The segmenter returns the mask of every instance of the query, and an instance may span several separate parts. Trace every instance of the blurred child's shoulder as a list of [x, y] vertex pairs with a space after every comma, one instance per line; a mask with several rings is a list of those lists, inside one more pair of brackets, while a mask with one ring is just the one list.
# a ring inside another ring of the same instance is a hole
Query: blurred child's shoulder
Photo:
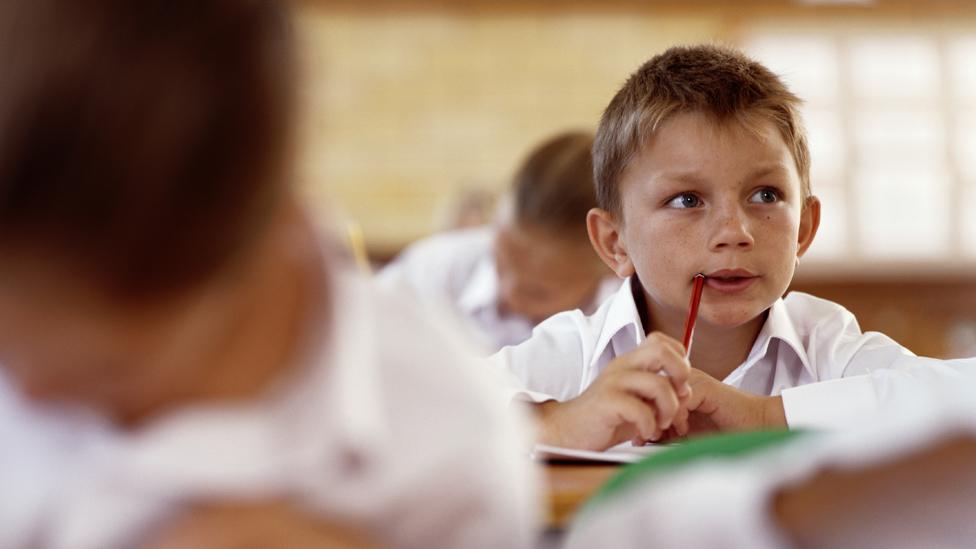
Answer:
[[464, 257], [478, 257], [490, 250], [494, 237], [494, 228], [490, 226], [479, 227], [449, 231], [438, 233], [422, 239], [411, 244], [404, 249], [403, 255], [409, 257], [439, 258]]
[[388, 265], [378, 273], [377, 277], [383, 285], [401, 285], [406, 282], [422, 294], [445, 292], [456, 297], [462, 292], [470, 278], [488, 261], [492, 259], [494, 229], [489, 226], [466, 229], [435, 234], [410, 244]]
[[452, 311], [441, 302], [423, 299], [411, 293], [401, 291], [348, 271], [335, 278], [333, 295], [343, 296], [332, 307], [340, 318], [332, 336], [344, 340], [340, 345], [354, 345], [363, 349], [372, 348], [369, 354], [375, 357], [382, 368], [384, 376], [389, 378], [438, 379], [440, 384], [453, 383], [467, 386], [480, 383], [470, 378], [480, 376], [477, 372], [482, 349], [476, 348]]

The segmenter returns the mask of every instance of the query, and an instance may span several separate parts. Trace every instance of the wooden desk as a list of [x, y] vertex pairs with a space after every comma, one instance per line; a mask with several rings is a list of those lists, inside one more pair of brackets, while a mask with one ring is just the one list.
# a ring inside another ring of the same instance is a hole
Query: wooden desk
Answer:
[[592, 464], [560, 464], [543, 464], [547, 493], [545, 514], [548, 527], [552, 529], [561, 529], [567, 527], [578, 509], [612, 476], [620, 470], [620, 465]]

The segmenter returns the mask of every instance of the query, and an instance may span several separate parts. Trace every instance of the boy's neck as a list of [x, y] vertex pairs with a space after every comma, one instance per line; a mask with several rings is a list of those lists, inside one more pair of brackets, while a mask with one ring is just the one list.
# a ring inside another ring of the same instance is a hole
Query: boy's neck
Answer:
[[247, 398], [263, 393], [299, 361], [312, 341], [310, 330], [323, 319], [317, 317], [323, 312], [323, 284], [328, 274], [321, 264], [317, 246], [310, 227], [300, 220], [294, 220], [279, 234], [271, 236], [275, 240], [249, 280], [241, 288], [243, 297], [234, 322], [228, 325], [227, 336], [213, 358], [215, 365], [199, 398]]
[[743, 325], [732, 328], [714, 326], [704, 322], [698, 324], [695, 331], [695, 340], [691, 350], [690, 361], [692, 366], [706, 373], [719, 380], [723, 380], [747, 359], [752, 348], [766, 320], [766, 312]]
[[[746, 360], [765, 322], [767, 316], [765, 313], [742, 325], [733, 327], [715, 326], [700, 318], [696, 325], [690, 358], [691, 366], [706, 373], [721, 381]], [[641, 290], [635, 290], [635, 296], [646, 335], [655, 331], [661, 332], [681, 342], [688, 310], [676, 310], [655, 302]]]
[[172, 408], [195, 403], [208, 404], [241, 401], [261, 396], [293, 369], [314, 339], [310, 332], [330, 322], [323, 316], [328, 310], [328, 269], [323, 263], [310, 223], [300, 214], [295, 218], [282, 220], [259, 248], [253, 261], [239, 272], [231, 294], [236, 297], [225, 300], [219, 316], [223, 319], [206, 348], [197, 353], [193, 377], [185, 377], [164, 398], [146, 403], [147, 407], [130, 410], [117, 419], [127, 428], [138, 428]]

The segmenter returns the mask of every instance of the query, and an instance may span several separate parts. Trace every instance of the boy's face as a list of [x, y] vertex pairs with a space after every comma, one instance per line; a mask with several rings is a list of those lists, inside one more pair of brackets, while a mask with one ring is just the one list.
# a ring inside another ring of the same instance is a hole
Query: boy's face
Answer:
[[735, 122], [720, 124], [702, 113], [684, 113], [668, 118], [623, 173], [620, 182], [622, 220], [605, 217], [614, 228], [617, 246], [603, 256], [619, 275], [637, 274], [642, 282], [650, 311], [679, 318], [687, 309], [695, 273], [708, 275], [698, 319], [718, 326], [735, 327], [755, 319], [784, 294], [793, 276], [797, 260], [813, 240], [819, 221], [819, 204], [814, 197], [805, 201], [792, 154], [773, 124], [765, 120], [759, 124], [760, 137]]
[[602, 278], [608, 274], [597, 258], [588, 242], [574, 242], [541, 229], [512, 222], [504, 224], [498, 229], [495, 242], [495, 255], [499, 286], [499, 304], [503, 310], [526, 318], [533, 323], [538, 323], [556, 313], [586, 306], [593, 296]]

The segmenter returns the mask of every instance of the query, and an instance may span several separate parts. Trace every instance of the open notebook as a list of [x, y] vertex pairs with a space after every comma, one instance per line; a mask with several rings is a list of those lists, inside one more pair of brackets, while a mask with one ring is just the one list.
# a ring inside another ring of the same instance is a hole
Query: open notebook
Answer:
[[649, 455], [656, 453], [673, 446], [672, 444], [649, 444], [644, 446], [634, 447], [629, 441], [602, 451], [590, 451], [539, 444], [535, 445], [531, 455], [533, 459], [541, 461], [567, 461], [590, 462], [621, 463], [634, 463]]

